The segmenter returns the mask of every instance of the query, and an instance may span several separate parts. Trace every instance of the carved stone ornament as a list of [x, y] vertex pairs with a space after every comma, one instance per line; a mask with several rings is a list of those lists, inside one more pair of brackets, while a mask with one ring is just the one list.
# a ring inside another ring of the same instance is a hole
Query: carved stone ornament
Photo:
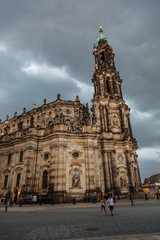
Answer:
[[123, 155], [122, 154], [118, 154], [118, 162], [121, 163], [123, 162]]
[[10, 173], [10, 170], [8, 169], [6, 169], [2, 172], [5, 173]]
[[22, 171], [24, 169], [18, 166], [15, 170], [18, 171]]

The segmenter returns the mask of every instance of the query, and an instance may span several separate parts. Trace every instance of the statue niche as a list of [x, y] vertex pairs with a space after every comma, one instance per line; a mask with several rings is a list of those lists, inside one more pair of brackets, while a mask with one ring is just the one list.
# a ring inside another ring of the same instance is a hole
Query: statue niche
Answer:
[[121, 176], [120, 179], [120, 183], [121, 187], [127, 187], [127, 185], [126, 180], [124, 176]]
[[111, 117], [112, 128], [116, 129], [120, 129], [120, 125], [119, 116], [117, 113], [113, 113], [112, 112]]
[[80, 177], [81, 173], [80, 166], [79, 165], [75, 165], [73, 166], [72, 167], [72, 168], [70, 172], [71, 178], [72, 189], [73, 188], [80, 188], [81, 186], [80, 182], [81, 184], [81, 175]]
[[80, 187], [80, 174], [79, 173], [75, 173], [72, 177], [72, 187]]

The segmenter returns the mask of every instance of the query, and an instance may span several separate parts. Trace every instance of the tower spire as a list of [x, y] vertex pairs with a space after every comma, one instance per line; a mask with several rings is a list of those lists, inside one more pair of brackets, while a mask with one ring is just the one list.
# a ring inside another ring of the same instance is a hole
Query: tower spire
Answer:
[[121, 84], [122, 81], [117, 73], [114, 62], [114, 53], [111, 47], [108, 43], [107, 39], [103, 34], [103, 30], [101, 25], [99, 29], [100, 36], [97, 40], [98, 44], [98, 46], [94, 45], [93, 52], [95, 59], [95, 73], [92, 80], [94, 84], [95, 90], [94, 98], [100, 97], [107, 98], [122, 99]]
[[97, 43], [101, 42], [100, 41], [100, 40], [107, 41], [107, 39], [103, 34], [103, 30], [101, 25], [100, 24], [99, 30], [100, 36], [97, 40]]

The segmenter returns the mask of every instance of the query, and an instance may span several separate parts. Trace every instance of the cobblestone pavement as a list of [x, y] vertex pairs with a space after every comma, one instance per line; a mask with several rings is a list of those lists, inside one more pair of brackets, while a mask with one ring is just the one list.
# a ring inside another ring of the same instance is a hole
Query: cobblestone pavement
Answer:
[[133, 206], [121, 204], [118, 203], [115, 207], [115, 213], [112, 218], [108, 210], [108, 216], [100, 216], [100, 205], [98, 202], [96, 205], [92, 204], [61, 205], [47, 206], [34, 206], [10, 207], [7, 213], [4, 212], [4, 207], [0, 209], [0, 240], [41, 240], [64, 239], [110, 239], [140, 240], [138, 239], [148, 240], [155, 239], [160, 240], [160, 201], [150, 201], [143, 204], [138, 203]]

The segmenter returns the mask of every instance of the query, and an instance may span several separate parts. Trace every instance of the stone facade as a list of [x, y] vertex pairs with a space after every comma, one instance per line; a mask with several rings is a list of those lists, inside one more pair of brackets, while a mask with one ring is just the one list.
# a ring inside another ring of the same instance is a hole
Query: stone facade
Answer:
[[132, 134], [130, 119], [130, 110], [123, 99], [121, 88], [122, 81], [116, 70], [114, 63], [114, 53], [103, 33], [102, 28], [100, 28], [100, 37], [97, 41], [99, 45], [95, 46], [93, 52], [95, 59], [95, 70], [93, 74], [94, 95], [92, 100], [91, 117], [88, 107], [81, 104], [78, 95], [74, 101], [62, 100], [60, 94], [57, 95], [57, 100], [48, 104], [44, 99], [44, 104], [38, 108], [34, 105], [32, 110], [28, 112], [24, 109], [22, 114], [18, 116], [16, 112], [11, 120], [7, 115], [6, 121], [0, 123], [0, 194], [1, 198], [5, 197], [8, 192], [13, 201], [17, 202], [19, 198], [19, 193], [22, 197], [37, 194], [41, 196], [46, 196], [50, 195], [58, 200], [76, 198], [83, 199], [87, 196], [96, 196], [100, 194], [105, 194], [109, 192], [119, 193], [128, 193], [130, 187], [136, 189], [140, 187], [140, 177], [137, 159], [137, 143]]

